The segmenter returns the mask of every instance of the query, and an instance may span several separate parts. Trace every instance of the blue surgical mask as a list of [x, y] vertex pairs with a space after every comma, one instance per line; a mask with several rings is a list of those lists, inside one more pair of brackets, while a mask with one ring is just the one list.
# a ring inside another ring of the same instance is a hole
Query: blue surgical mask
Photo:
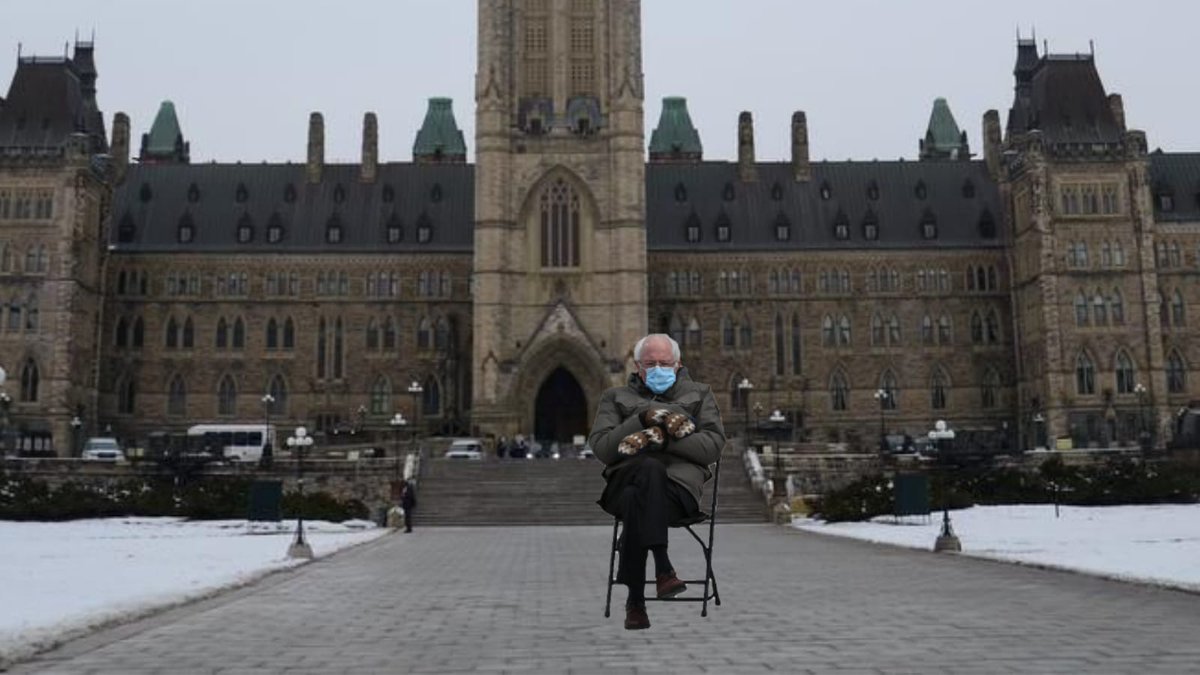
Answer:
[[662, 394], [673, 386], [676, 380], [676, 373], [674, 368], [657, 366], [646, 371], [645, 382], [648, 388], [653, 392], [657, 394]]

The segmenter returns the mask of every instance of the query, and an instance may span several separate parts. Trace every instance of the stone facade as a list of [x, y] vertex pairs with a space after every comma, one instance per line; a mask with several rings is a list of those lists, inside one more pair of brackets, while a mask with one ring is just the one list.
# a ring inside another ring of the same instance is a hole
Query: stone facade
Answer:
[[[0, 147], [0, 194], [28, 188], [53, 190], [52, 218], [0, 218], [0, 241], [25, 265], [26, 250], [47, 248], [46, 272], [0, 271], [0, 364], [9, 372], [8, 392], [19, 393], [23, 363], [36, 362], [42, 382], [37, 402], [15, 401], [10, 424], [25, 438], [51, 434], [59, 454], [71, 454], [69, 420], [81, 417], [80, 435], [111, 431], [139, 444], [147, 433], [214, 421], [251, 421], [386, 433], [392, 412], [401, 411], [425, 433], [530, 434], [567, 441], [586, 430], [600, 392], [628, 376], [634, 341], [650, 329], [676, 335], [693, 376], [714, 386], [731, 432], [749, 428], [861, 450], [878, 449], [880, 433], [921, 437], [937, 418], [950, 420], [962, 443], [1009, 451], [1071, 438], [1076, 445], [1166, 443], [1173, 412], [1196, 398], [1198, 350], [1189, 339], [1200, 264], [1200, 156], [1148, 152], [1144, 134], [1126, 127], [1121, 99], [1104, 91], [1091, 56], [1046, 56], [1025, 40], [1018, 42], [1017, 92], [1005, 130], [995, 110], [983, 116], [983, 160], [970, 160], [964, 133], [958, 152], [899, 162], [811, 162], [805, 113], [794, 113], [790, 162], [757, 162], [752, 115], [740, 115], [734, 161], [706, 161], [683, 101], [674, 98], [670, 138], [696, 139], [684, 148], [661, 147], [646, 161], [639, 2], [635, 0], [480, 0], [474, 165], [466, 165], [448, 100], [437, 99], [412, 164], [380, 161], [375, 115], [365, 115], [362, 164], [326, 165], [323, 117], [313, 112], [304, 165], [188, 165], [185, 152], [130, 166], [128, 121], [117, 115], [111, 154], [64, 142], [48, 151]], [[38, 329], [7, 331], [11, 297], [23, 308], [31, 291], [38, 297]], [[941, 131], [948, 140], [952, 117], [942, 102]], [[778, 408], [787, 420], [781, 425], [766, 420]], [[16, 110], [12, 92], [0, 115]]]

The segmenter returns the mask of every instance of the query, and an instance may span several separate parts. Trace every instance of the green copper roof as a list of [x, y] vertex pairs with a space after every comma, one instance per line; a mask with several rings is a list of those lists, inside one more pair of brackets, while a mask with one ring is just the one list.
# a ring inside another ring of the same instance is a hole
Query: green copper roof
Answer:
[[686, 98], [678, 97], [664, 97], [663, 108], [657, 128], [652, 133], [649, 149], [651, 156], [680, 156], [702, 158], [702, 146], [699, 134], [693, 124], [688, 112]]
[[413, 148], [413, 157], [430, 157], [435, 156], [452, 157], [466, 157], [466, 146], [462, 132], [458, 128], [452, 109], [452, 98], [430, 98], [426, 115], [422, 127], [416, 137]]
[[143, 148], [143, 152], [152, 156], [170, 156], [176, 154], [177, 144], [182, 134], [173, 103], [166, 99], [161, 104]]
[[960, 130], [948, 105], [944, 98], [937, 98], [934, 103], [925, 137], [925, 148], [927, 152], [949, 152], [957, 150], [962, 143]]

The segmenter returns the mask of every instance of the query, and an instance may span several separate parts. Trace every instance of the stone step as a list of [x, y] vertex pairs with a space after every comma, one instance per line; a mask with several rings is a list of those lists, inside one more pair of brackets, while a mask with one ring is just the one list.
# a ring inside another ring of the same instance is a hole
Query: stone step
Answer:
[[[501, 460], [490, 458], [480, 461], [435, 458], [426, 462], [419, 481], [416, 523], [421, 526], [595, 525], [611, 523], [611, 518], [594, 503], [603, 490], [602, 465], [596, 460], [563, 459]], [[766, 512], [760, 500], [752, 491], [736, 454], [724, 456], [718, 522], [763, 522]], [[706, 508], [709, 502], [706, 496], [703, 500]]]

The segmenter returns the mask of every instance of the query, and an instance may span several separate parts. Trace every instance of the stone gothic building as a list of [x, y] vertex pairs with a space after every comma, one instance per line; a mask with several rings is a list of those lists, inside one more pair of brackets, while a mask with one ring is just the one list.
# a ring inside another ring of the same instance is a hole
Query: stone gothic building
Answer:
[[1187, 339], [1200, 294], [1200, 155], [1149, 152], [1145, 134], [1127, 128], [1121, 98], [1105, 91], [1092, 56], [1041, 54], [1031, 41], [1018, 41], [1013, 102], [1004, 126], [996, 110], [984, 114], [978, 159], [944, 99], [936, 101], [915, 161], [811, 162], [806, 115], [794, 113], [790, 162], [758, 162], [751, 113], [737, 120], [738, 156], [731, 161], [707, 159], [683, 98], [667, 98], [646, 144], [639, 0], [480, 0], [474, 165], [447, 99], [431, 99], [409, 163], [380, 161], [376, 116], [365, 114], [361, 163], [325, 163], [323, 117], [311, 115], [306, 163], [194, 165], [174, 106], [164, 103], [131, 162], [131, 120], [117, 112], [107, 133], [97, 102], [93, 46], [80, 42], [71, 58], [22, 57], [0, 112], [0, 365], [6, 372], [8, 448], [76, 453], [80, 437], [108, 431], [132, 441], [201, 422], [257, 420], [383, 433], [398, 410], [428, 433], [527, 434], [564, 440], [586, 431], [600, 391], [628, 377], [634, 340], [649, 330], [674, 334], [694, 377], [714, 385], [732, 431], [759, 425], [776, 409], [792, 437], [875, 449], [881, 432], [919, 436], [944, 417], [973, 448], [1019, 449], [1070, 437], [1075, 444], [1129, 445], [1145, 431], [1159, 444], [1169, 441], [1173, 413], [1195, 396], [1200, 347]]

